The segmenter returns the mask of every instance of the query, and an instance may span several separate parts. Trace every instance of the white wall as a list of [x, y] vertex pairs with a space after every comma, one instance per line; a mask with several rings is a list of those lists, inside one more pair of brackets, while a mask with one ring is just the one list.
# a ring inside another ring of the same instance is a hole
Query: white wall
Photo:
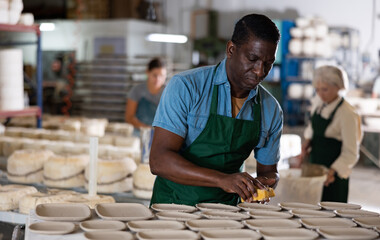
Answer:
[[[380, 47], [380, 18], [375, 21], [375, 31], [372, 44], [368, 46], [371, 36], [372, 12], [373, 0], [321, 0], [317, 1], [295, 0], [181, 0], [162, 0], [164, 5], [164, 13], [167, 17], [165, 24], [157, 24], [134, 20], [120, 20], [92, 21], [86, 20], [76, 23], [72, 21], [56, 21], [56, 31], [43, 33], [42, 50], [69, 50], [76, 49], [78, 60], [92, 59], [92, 38], [99, 36], [124, 36], [128, 39], [127, 44], [128, 55], [149, 53], [156, 54], [166, 54], [170, 56], [177, 62], [190, 63], [192, 45], [191, 41], [185, 44], [165, 44], [145, 42], [144, 35], [150, 31], [157, 31], [167, 33], [176, 33], [189, 35], [191, 31], [191, 15], [194, 10], [208, 8], [221, 12], [218, 29], [220, 37], [229, 38], [232, 34], [234, 23], [245, 14], [253, 12], [265, 13], [270, 17], [276, 19], [294, 19], [298, 16], [306, 16], [311, 15], [323, 17], [330, 26], [344, 26], [356, 28], [360, 31], [361, 41], [360, 47], [362, 51], [368, 50], [371, 54], [372, 58], [377, 60], [377, 52]], [[26, 53], [26, 62], [34, 62], [35, 49], [29, 47]], [[380, 16], [380, 0], [376, 0], [376, 13]], [[204, 30], [204, 26], [197, 26], [198, 30]]]
[[[133, 57], [137, 55], [164, 55], [165, 51], [164, 44], [160, 43], [149, 42], [145, 40], [146, 34], [153, 32], [162, 32], [164, 28], [162, 24], [153, 23], [145, 21], [133, 20], [85, 20], [77, 22], [73, 20], [56, 20], [52, 21], [40, 21], [43, 22], [51, 22], [55, 23], [55, 30], [41, 33], [41, 43], [42, 50], [76, 50], [76, 59], [80, 61], [87, 60], [92, 60], [94, 51], [93, 39], [99, 37], [124, 37], [126, 40], [125, 46], [127, 51], [126, 53], [128, 57]], [[30, 45], [25, 47], [23, 45], [24, 62], [30, 64], [35, 64], [36, 60], [36, 45]], [[18, 35], [6, 36], [18, 41], [35, 41], [35, 34], [24, 34]]]
[[124, 37], [126, 40], [126, 53], [128, 57], [133, 57], [137, 55], [145, 55], [149, 54], [154, 55], [158, 55], [163, 54], [162, 49], [162, 44], [145, 41], [145, 37], [147, 33], [156, 32], [161, 32], [164, 27], [160, 24], [150, 23], [145, 21], [133, 20], [86, 20], [77, 22], [76, 21], [65, 21], [53, 21], [56, 25], [56, 30], [49, 32], [43, 32], [42, 50], [70, 50], [75, 49], [77, 52], [77, 59], [80, 61], [93, 59], [93, 40], [98, 37]]
[[[222, 12], [226, 19], [220, 19], [219, 31], [221, 36], [226, 37], [230, 37], [233, 28], [234, 22], [247, 13], [254, 12], [265, 13], [271, 18], [292, 20], [299, 16], [318, 16], [323, 18], [331, 26], [342, 26], [355, 28], [360, 31], [361, 41], [360, 47], [362, 51], [366, 50], [367, 46], [370, 41], [371, 35], [373, 0], [321, 0], [316, 1], [298, 0], [167, 0], [167, 12], [169, 12], [168, 21], [170, 29], [180, 30], [188, 34], [190, 33], [190, 25], [189, 12], [194, 9], [210, 6], [213, 9]], [[368, 50], [373, 58], [377, 60], [377, 52], [380, 48], [380, 19], [376, 18], [375, 33], [372, 45], [368, 46]], [[374, 0], [376, 3], [376, 13], [380, 16], [380, 0]]]

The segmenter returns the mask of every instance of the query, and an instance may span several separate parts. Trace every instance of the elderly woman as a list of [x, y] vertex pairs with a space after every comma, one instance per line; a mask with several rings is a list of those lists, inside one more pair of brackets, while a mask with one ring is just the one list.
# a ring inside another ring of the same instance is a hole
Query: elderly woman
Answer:
[[339, 94], [344, 90], [348, 84], [347, 75], [343, 69], [333, 66], [323, 66], [316, 69], [314, 73], [313, 82], [317, 95], [315, 100], [312, 105], [311, 114], [311, 120], [304, 132], [305, 141], [302, 147], [301, 159], [304, 159], [310, 153], [310, 163], [322, 164], [329, 169], [322, 196], [322, 201], [347, 202], [349, 185], [349, 176], [359, 157], [359, 148], [362, 136], [360, 116], [356, 113], [354, 108]]

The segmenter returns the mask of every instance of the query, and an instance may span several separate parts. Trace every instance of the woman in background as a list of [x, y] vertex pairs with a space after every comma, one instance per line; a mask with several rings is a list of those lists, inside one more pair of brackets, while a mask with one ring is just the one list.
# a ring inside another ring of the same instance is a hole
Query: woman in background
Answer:
[[301, 161], [310, 153], [310, 163], [325, 165], [328, 169], [327, 179], [324, 184], [324, 188], [322, 197], [322, 201], [347, 202], [349, 185], [349, 177], [352, 169], [358, 160], [360, 143], [362, 139], [362, 134], [360, 117], [352, 106], [341, 96], [340, 91], [345, 90], [348, 85], [347, 73], [342, 69], [334, 66], [323, 66], [316, 69], [314, 73], [313, 82], [317, 95], [317, 97], [312, 105], [311, 114], [311, 120], [304, 132], [305, 141], [302, 147]]
[[146, 127], [150, 127], [153, 121], [155, 114], [164, 86], [167, 75], [166, 64], [162, 59], [158, 58], [154, 58], [148, 64], [146, 73], [147, 75], [147, 81], [143, 83], [137, 85], [132, 88], [128, 94], [125, 117], [126, 122], [130, 123], [136, 128]]

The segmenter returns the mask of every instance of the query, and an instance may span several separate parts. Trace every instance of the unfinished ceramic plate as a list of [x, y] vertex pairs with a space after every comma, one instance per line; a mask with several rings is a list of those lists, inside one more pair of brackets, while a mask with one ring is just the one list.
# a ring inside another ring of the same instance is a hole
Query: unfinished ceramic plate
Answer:
[[242, 202], [244, 203], [239, 203], [237, 206], [242, 209], [246, 211], [255, 210], [259, 210], [276, 211], [280, 211], [281, 209], [281, 207], [273, 205], [264, 204], [258, 203], [254, 203]]
[[277, 228], [275, 229], [284, 228], [288, 228], [286, 229], [293, 228], [299, 228], [302, 226], [299, 222], [295, 220], [285, 219], [251, 219], [243, 221], [244, 224], [251, 229], [258, 230], [258, 229], [269, 228]]
[[380, 233], [380, 225], [378, 226], [377, 226], [374, 228], [376, 231]]
[[380, 226], [380, 217], [357, 217], [352, 219], [361, 226], [364, 227], [368, 228], [372, 228], [378, 226]]
[[356, 225], [357, 224], [348, 219], [344, 218], [306, 218], [300, 220], [303, 225], [307, 228], [313, 229], [317, 229], [323, 227], [347, 227], [345, 228], [355, 227]]
[[341, 209], [339, 210], [335, 210], [334, 212], [338, 215], [342, 217], [352, 218], [361, 217], [375, 217], [379, 216], [379, 213], [375, 212], [368, 211], [359, 209]]
[[196, 214], [180, 212], [172, 211], [163, 211], [161, 212], [156, 213], [156, 214], [157, 217], [162, 220], [171, 220], [182, 221], [186, 221], [190, 220], [197, 219], [201, 218], [201, 216]]
[[269, 228], [264, 228], [259, 230], [260, 234], [261, 233], [265, 240], [311, 240], [316, 239], [319, 235], [319, 234], [311, 230], [300, 228], [283, 229]]
[[187, 230], [167, 230], [163, 231], [147, 231], [137, 232], [136, 237], [140, 240], [149, 240], [153, 239], [168, 240], [168, 239], [173, 240], [195, 240], [199, 238], [198, 236], [199, 235], [194, 232]]
[[293, 216], [294, 215], [288, 212], [267, 211], [265, 211], [267, 210], [252, 210], [248, 212], [250, 216], [256, 219], [265, 219], [270, 218], [281, 219], [292, 218]]
[[38, 217], [43, 220], [60, 221], [82, 221], [89, 218], [91, 214], [90, 208], [87, 205], [78, 203], [47, 203], [45, 204], [41, 204], [37, 205], [35, 212]]
[[326, 201], [318, 203], [318, 205], [327, 210], [331, 210], [346, 209], [360, 209], [361, 207], [360, 205], [356, 204], [345, 203], [337, 202], [333, 202]]
[[317, 217], [318, 218], [324, 217], [328, 218], [337, 216], [334, 213], [330, 211], [323, 211], [304, 209], [294, 209], [289, 211], [296, 216], [300, 218], [313, 218]]
[[173, 204], [154, 204], [150, 207], [154, 210], [157, 211], [170, 211], [187, 212], [193, 212], [197, 210], [197, 208], [192, 206], [187, 205]]
[[330, 239], [341, 240], [351, 239], [360, 240], [368, 240], [378, 238], [379, 234], [373, 230], [362, 228], [357, 227], [355, 228], [321, 228], [317, 230], [318, 232], [326, 238]]
[[96, 231], [120, 231], [125, 229], [126, 227], [125, 223], [119, 221], [107, 220], [88, 220], [90, 221], [85, 221], [80, 223], [80, 225], [79, 225], [82, 230], [87, 232]]
[[203, 239], [208, 240], [215, 240], [219, 239], [228, 240], [241, 239], [245, 239], [256, 240], [261, 238], [261, 235], [257, 232], [247, 229], [215, 229], [213, 230], [202, 230], [200, 233]]
[[105, 219], [125, 221], [138, 220], [144, 220], [152, 218], [154, 216], [150, 209], [143, 205], [138, 203], [102, 203], [96, 205], [95, 210], [98, 215], [102, 218]]
[[52, 222], [46, 221], [44, 222], [40, 222], [34, 223], [29, 226], [29, 230], [34, 233], [40, 234], [57, 235], [61, 235], [70, 233], [74, 231], [75, 229], [75, 224], [70, 222]]
[[150, 230], [180, 230], [185, 228], [185, 225], [181, 222], [169, 220], [139, 220], [137, 221], [131, 221], [126, 224], [131, 231], [138, 232]]
[[205, 211], [201, 213], [204, 217], [211, 219], [220, 219], [237, 220], [241, 220], [250, 218], [251, 217], [247, 214], [233, 212], [216, 210], [211, 210], [209, 211]]
[[102, 232], [98, 231], [96, 232], [85, 232], [84, 235], [86, 239], [91, 240], [101, 240], [105, 239], [120, 240], [130, 240], [134, 239], [132, 234], [128, 232], [124, 231], [106, 231]]
[[239, 209], [238, 207], [224, 204], [216, 203], [200, 203], [196, 204], [196, 206], [199, 210], [204, 211], [214, 210], [225, 211], [237, 212], [240, 211], [240, 207]]
[[284, 209], [288, 210], [299, 209], [306, 209], [317, 210], [321, 209], [321, 207], [317, 205], [304, 203], [292, 202], [281, 202], [283, 203], [279, 203], [279, 207], [280, 206]]
[[244, 227], [245, 226], [241, 223], [237, 221], [233, 220], [218, 220], [214, 219], [214, 220], [203, 219], [199, 219], [197, 220], [190, 220], [185, 223], [188, 228], [194, 231], [208, 230], [217, 229], [240, 229]]

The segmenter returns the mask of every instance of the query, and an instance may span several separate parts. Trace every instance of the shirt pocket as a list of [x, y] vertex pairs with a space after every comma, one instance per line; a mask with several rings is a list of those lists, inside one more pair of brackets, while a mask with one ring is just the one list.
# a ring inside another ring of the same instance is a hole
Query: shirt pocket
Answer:
[[266, 144], [269, 138], [269, 132], [266, 130], [261, 130], [260, 133], [259, 137], [259, 141], [256, 147], [256, 148], [260, 148], [265, 147]]

